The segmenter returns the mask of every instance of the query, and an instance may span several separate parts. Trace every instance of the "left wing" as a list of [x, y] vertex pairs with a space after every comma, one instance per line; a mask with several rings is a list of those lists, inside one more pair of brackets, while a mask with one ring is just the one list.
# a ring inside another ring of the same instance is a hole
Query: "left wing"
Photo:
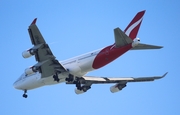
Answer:
[[38, 61], [38, 63], [34, 66], [37, 67], [40, 72], [42, 75], [42, 77], [46, 77], [56, 74], [56, 72], [62, 72], [67, 70], [58, 62], [58, 61], [51, 51], [48, 45], [44, 39], [37, 26], [36, 27], [36, 22], [37, 18], [35, 18], [29, 27], [28, 30], [32, 44], [34, 45], [34, 47], [30, 49], [35, 56], [36, 61]]

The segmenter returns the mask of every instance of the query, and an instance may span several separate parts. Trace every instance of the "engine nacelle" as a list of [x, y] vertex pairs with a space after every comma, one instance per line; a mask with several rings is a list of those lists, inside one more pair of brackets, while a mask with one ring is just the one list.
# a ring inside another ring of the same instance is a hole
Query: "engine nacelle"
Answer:
[[87, 90], [91, 89], [91, 86], [83, 86], [79, 88], [82, 90], [80, 90], [76, 88], [75, 91], [76, 94], [81, 94], [87, 92]]
[[25, 74], [28, 75], [32, 74], [38, 71], [38, 69], [37, 68], [33, 66], [34, 67], [32, 67], [25, 69]]
[[117, 92], [121, 90], [125, 87], [126, 87], [126, 84], [117, 84], [115, 85], [110, 87], [110, 91], [113, 93]]
[[137, 46], [140, 42], [140, 39], [139, 38], [135, 38], [133, 41], [132, 46], [133, 47]]
[[75, 65], [73, 67], [73, 65], [69, 67], [67, 67], [67, 71], [70, 71], [68, 72], [74, 75], [78, 75], [77, 76], [81, 73], [81, 68], [79, 66]]
[[75, 92], [77, 94], [79, 94], [86, 93], [82, 90], [78, 90], [76, 87]]
[[27, 50], [23, 52], [22, 53], [23, 58], [28, 58], [34, 55], [35, 53], [35, 51], [31, 49]]

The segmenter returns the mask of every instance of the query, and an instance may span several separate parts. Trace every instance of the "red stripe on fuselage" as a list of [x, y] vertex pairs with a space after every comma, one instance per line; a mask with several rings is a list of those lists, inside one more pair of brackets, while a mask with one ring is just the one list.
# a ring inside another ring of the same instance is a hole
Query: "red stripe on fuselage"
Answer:
[[114, 60], [126, 52], [132, 48], [132, 44], [128, 44], [128, 45], [118, 48], [114, 47], [114, 45], [112, 45], [108, 46], [101, 50], [95, 58], [93, 63], [92, 66], [94, 69], [97, 69], [102, 67], [106, 65]]

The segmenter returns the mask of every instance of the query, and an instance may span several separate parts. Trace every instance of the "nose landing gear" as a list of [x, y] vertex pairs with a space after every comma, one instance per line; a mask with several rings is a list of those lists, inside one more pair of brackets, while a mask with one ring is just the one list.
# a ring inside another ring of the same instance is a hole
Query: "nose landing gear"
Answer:
[[27, 93], [27, 90], [24, 90], [24, 94], [22, 95], [25, 99], [26, 98], [29, 96], [25, 93]]

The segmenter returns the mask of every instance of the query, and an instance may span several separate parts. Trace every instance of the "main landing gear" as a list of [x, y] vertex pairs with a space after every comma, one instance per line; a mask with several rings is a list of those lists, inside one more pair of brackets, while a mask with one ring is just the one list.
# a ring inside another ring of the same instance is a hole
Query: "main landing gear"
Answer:
[[[68, 82], [70, 82], [74, 81], [74, 75], [70, 74], [69, 74], [68, 78], [64, 79]], [[54, 81], [60, 82], [59, 81], [61, 80], [58, 78], [58, 74], [57, 71], [55, 75], [53, 75]]]
[[73, 82], [74, 80], [74, 75], [70, 74], [69, 74], [68, 78], [64, 79], [68, 82]]
[[85, 85], [81, 86], [81, 83], [79, 79], [77, 77], [77, 80], [73, 83], [75, 83], [78, 90], [83, 90], [85, 92], [91, 88], [91, 86], [87, 86]]
[[82, 78], [77, 77], [73, 76], [75, 75], [69, 74], [68, 78], [65, 79], [66, 81], [76, 85], [77, 89], [81, 91], [83, 90], [85, 92], [91, 88], [91, 86], [87, 85], [86, 84], [82, 86], [81, 83], [80, 79]]
[[53, 75], [54, 81], [60, 82], [59, 81], [61, 80], [58, 78], [58, 74], [57, 71], [55, 75]]
[[22, 95], [25, 99], [26, 98], [29, 96], [25, 93], [27, 93], [27, 90], [24, 90], [24, 94]]

